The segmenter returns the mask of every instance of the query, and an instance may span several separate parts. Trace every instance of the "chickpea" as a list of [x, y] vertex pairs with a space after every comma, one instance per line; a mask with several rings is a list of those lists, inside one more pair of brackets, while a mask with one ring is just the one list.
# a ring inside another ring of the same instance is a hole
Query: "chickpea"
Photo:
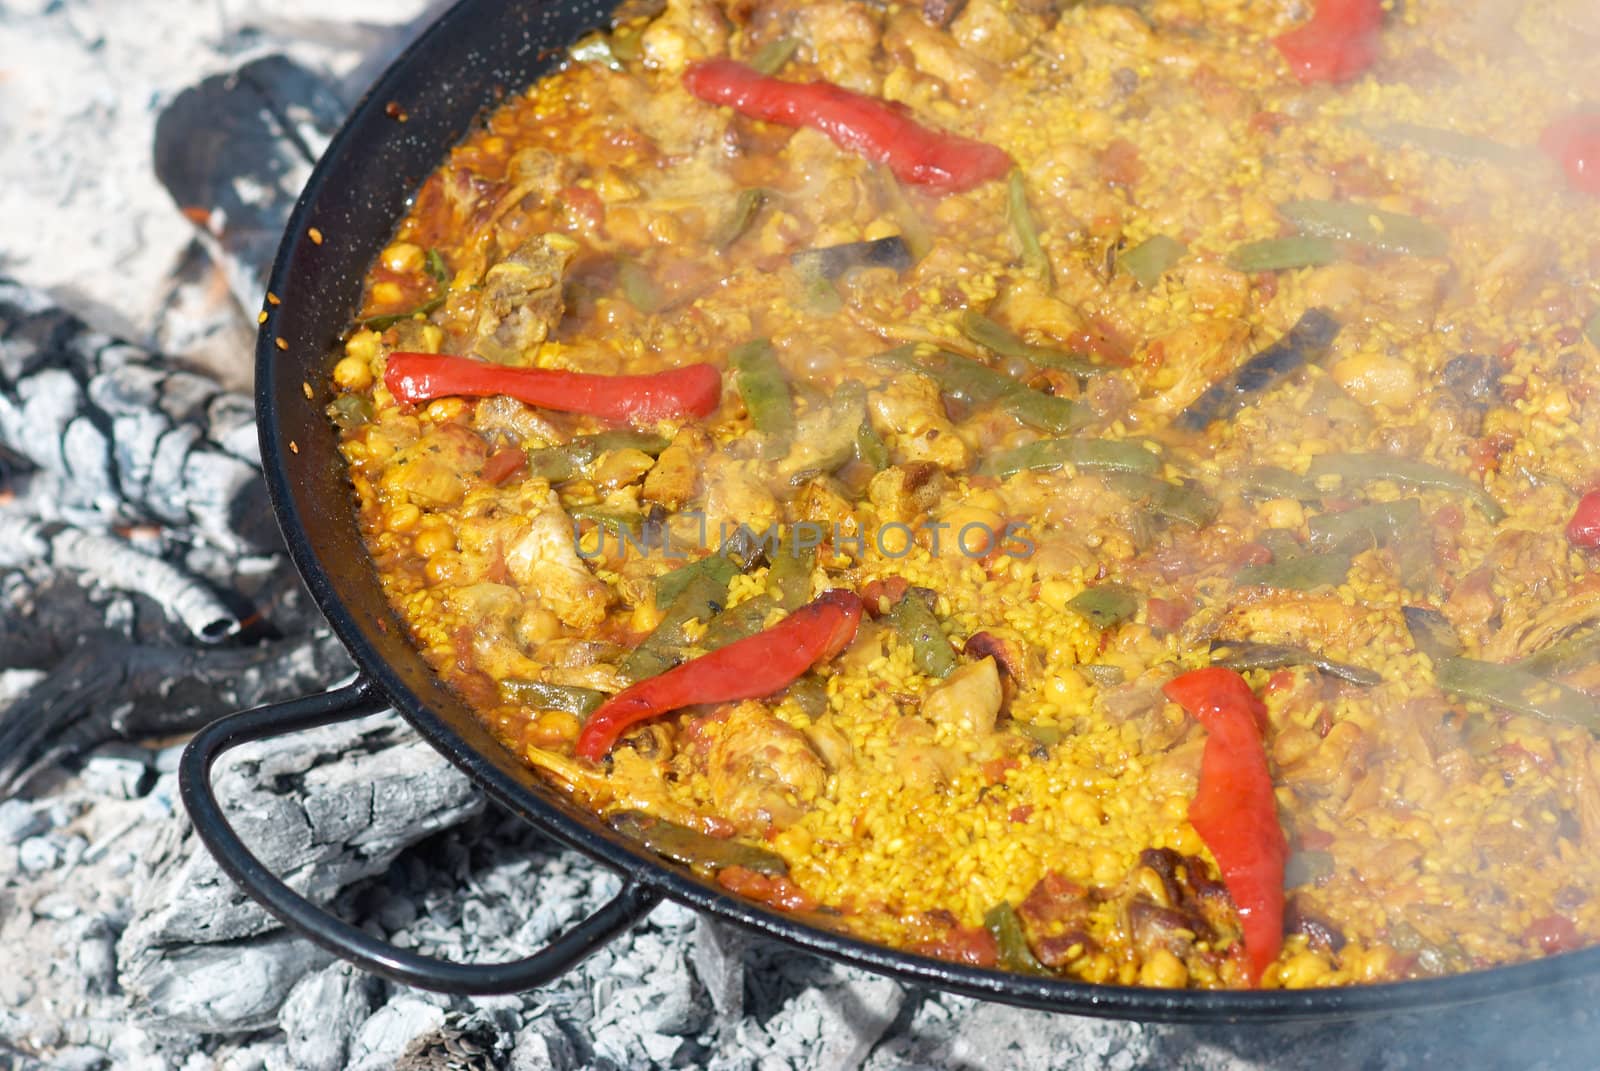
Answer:
[[362, 329], [353, 333], [345, 343], [345, 352], [348, 357], [357, 358], [364, 362], [369, 362], [378, 355], [380, 340], [380, 333], [367, 329]]
[[579, 720], [567, 711], [541, 711], [528, 725], [526, 733], [526, 741], [529, 745], [546, 749], [552, 749], [576, 739], [581, 727]]
[[430, 560], [455, 549], [455, 541], [453, 533], [446, 527], [431, 526], [419, 533], [413, 541], [413, 548], [421, 556]]
[[517, 627], [517, 638], [524, 648], [531, 650], [541, 644], [558, 637], [561, 633], [561, 624], [559, 618], [552, 612], [541, 607], [533, 607], [524, 612], [519, 619]]
[[1334, 365], [1331, 371], [1334, 380], [1344, 389], [1363, 404], [1374, 405], [1380, 404], [1395, 409], [1405, 409], [1416, 402], [1420, 388], [1416, 372], [1408, 362], [1376, 352], [1362, 352], [1345, 358]]
[[426, 410], [426, 415], [429, 421], [436, 424], [448, 423], [458, 419], [464, 415], [467, 408], [467, 402], [459, 397], [438, 398], [430, 402]]
[[1183, 962], [1167, 949], [1159, 948], [1142, 965], [1139, 972], [1139, 981], [1141, 985], [1164, 988], [1179, 988], [1188, 984], [1188, 971]]
[[1290, 530], [1299, 530], [1305, 523], [1306, 519], [1303, 507], [1297, 500], [1284, 498], [1266, 501], [1258, 507], [1258, 515], [1265, 527]]
[[410, 503], [405, 503], [388, 509], [385, 526], [390, 532], [403, 533], [413, 530], [419, 522], [421, 517], [421, 511], [417, 505]]
[[413, 274], [421, 270], [424, 264], [424, 252], [419, 246], [408, 242], [397, 242], [385, 249], [381, 256], [381, 262], [385, 268], [398, 274]]
[[404, 300], [404, 292], [400, 285], [391, 281], [382, 281], [373, 286], [371, 296], [374, 302], [381, 305], [396, 305]]
[[367, 390], [373, 383], [369, 362], [365, 359], [350, 355], [337, 362], [333, 371], [333, 382], [342, 390], [353, 392]]

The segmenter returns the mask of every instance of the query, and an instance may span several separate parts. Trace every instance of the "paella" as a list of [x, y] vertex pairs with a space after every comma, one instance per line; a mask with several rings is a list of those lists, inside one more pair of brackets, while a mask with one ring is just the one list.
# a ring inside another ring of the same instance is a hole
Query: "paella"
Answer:
[[1331, 986], [1441, 975], [1570, 951], [1600, 939], [1600, 250], [1600, 77], [1590, 63], [1600, 18], [1580, 0], [1233, 2], [631, 0], [539, 82], [507, 97], [426, 181], [367, 279], [361, 313], [327, 367], [362, 533], [395, 613], [427, 660], [511, 750], [625, 836], [738, 894], [857, 937], [960, 962], [1100, 983], [1234, 988]]

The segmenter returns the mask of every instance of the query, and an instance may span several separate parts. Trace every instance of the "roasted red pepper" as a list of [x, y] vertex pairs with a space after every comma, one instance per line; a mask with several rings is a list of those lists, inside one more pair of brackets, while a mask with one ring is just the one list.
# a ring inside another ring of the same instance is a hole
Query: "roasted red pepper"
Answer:
[[715, 410], [720, 399], [721, 377], [716, 368], [708, 364], [694, 364], [653, 374], [612, 376], [557, 370], [509, 367], [464, 357], [395, 351], [388, 359], [384, 382], [396, 399], [410, 407], [447, 396], [479, 397], [505, 395], [540, 408], [591, 415], [612, 422], [649, 422], [670, 417], [705, 417]]
[[859, 94], [827, 82], [791, 83], [767, 76], [733, 60], [715, 59], [693, 64], [684, 75], [684, 84], [693, 95], [707, 102], [726, 105], [751, 118], [792, 127], [809, 127], [827, 135], [841, 148], [887, 166], [899, 180], [940, 194], [962, 192], [1005, 176], [1013, 165], [1007, 153], [989, 144], [929, 129], [917, 123], [903, 106]]
[[1378, 37], [1384, 16], [1380, 0], [1318, 0], [1313, 18], [1307, 23], [1275, 39], [1274, 43], [1285, 58], [1299, 81], [1307, 84], [1320, 81], [1343, 82], [1357, 77], [1371, 66], [1378, 54]]
[[1254, 986], [1281, 950], [1284, 908], [1283, 882], [1288, 846], [1277, 816], [1277, 807], [1262, 738], [1266, 725], [1266, 709], [1239, 674], [1220, 667], [1211, 667], [1182, 675], [1166, 685], [1163, 693], [1197, 719], [1207, 730], [1198, 789], [1189, 809], [1189, 820], [1216, 858], [1224, 883], [1240, 915], [1250, 981]]
[[1580, 501], [1566, 528], [1567, 539], [1575, 548], [1591, 551], [1600, 551], [1600, 489], [1586, 494]]
[[834, 656], [853, 640], [864, 608], [861, 598], [853, 592], [834, 589], [795, 611], [773, 627], [637, 683], [612, 697], [592, 714], [578, 737], [575, 750], [580, 757], [599, 762], [629, 727], [662, 713], [697, 704], [729, 702], [767, 696], [791, 684], [813, 666]]
[[1572, 188], [1582, 192], [1600, 197], [1600, 112], [1580, 112], [1565, 117], [1550, 125], [1541, 136], [1540, 147], [1563, 167]]

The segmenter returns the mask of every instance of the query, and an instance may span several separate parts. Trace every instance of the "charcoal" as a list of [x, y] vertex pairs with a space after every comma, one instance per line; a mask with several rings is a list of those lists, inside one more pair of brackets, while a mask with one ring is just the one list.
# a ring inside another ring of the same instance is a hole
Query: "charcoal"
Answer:
[[353, 1071], [391, 1071], [399, 1060], [414, 1043], [436, 1032], [446, 1023], [446, 1012], [436, 1005], [411, 995], [400, 995], [393, 998], [364, 1022], [352, 1044], [348, 1066]]
[[148, 791], [154, 779], [149, 752], [142, 748], [126, 744], [109, 744], [98, 749], [84, 764], [81, 775], [85, 789], [92, 794], [120, 799], [135, 799]]
[[29, 838], [49, 830], [51, 823], [46, 810], [22, 799], [8, 799], [0, 802], [0, 845], [17, 845]]
[[344, 1066], [356, 1032], [370, 1016], [377, 986], [374, 979], [345, 964], [335, 964], [302, 979], [292, 988], [279, 1012], [277, 1021], [287, 1040], [287, 1054], [301, 1071], [337, 1071]]

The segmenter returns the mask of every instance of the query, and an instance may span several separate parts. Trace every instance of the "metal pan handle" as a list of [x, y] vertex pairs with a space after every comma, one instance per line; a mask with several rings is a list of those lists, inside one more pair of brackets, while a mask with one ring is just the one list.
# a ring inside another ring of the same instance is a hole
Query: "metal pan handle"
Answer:
[[542, 950], [526, 958], [506, 963], [477, 965], [446, 962], [396, 948], [335, 917], [290, 888], [253, 855], [228, 822], [211, 784], [212, 766], [222, 753], [245, 742], [306, 730], [385, 709], [389, 702], [367, 681], [359, 678], [354, 684], [327, 693], [258, 708], [224, 717], [199, 732], [185, 749], [179, 767], [181, 796], [196, 831], [224, 871], [272, 915], [316, 944], [374, 974], [419, 988], [456, 994], [485, 995], [521, 992], [546, 984], [644, 917], [661, 900], [661, 893], [647, 886], [628, 881], [616, 897]]

